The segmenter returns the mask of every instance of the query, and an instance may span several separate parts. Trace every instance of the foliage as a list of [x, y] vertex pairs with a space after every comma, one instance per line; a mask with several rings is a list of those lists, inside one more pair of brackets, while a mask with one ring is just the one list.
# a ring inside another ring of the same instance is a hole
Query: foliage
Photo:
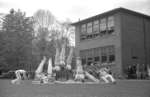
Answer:
[[[33, 30], [33, 23], [32, 18], [28, 17], [26, 17], [25, 13], [20, 11], [21, 10], [16, 11], [12, 9], [9, 14], [6, 15], [3, 20], [2, 33], [3, 31], [3, 40], [1, 42], [3, 45], [0, 52], [1, 56], [5, 62], [9, 67], [7, 68], [11, 68], [15, 69], [20, 68], [24, 68], [21, 66], [26, 65], [28, 65], [32, 63], [32, 48]], [[30, 66], [25, 66], [28, 67]]]
[[[34, 29], [35, 33], [34, 34], [35, 38], [33, 43], [34, 47], [33, 52], [34, 50], [34, 54], [36, 54], [40, 56], [40, 58], [44, 56], [49, 56], [53, 57], [55, 50], [53, 46], [54, 41], [48, 40], [49, 34], [50, 34], [49, 29], [52, 25], [55, 20], [55, 18], [51, 13], [50, 11], [46, 10], [39, 10], [34, 14], [33, 18], [34, 22]], [[36, 52], [35, 50], [36, 48]]]

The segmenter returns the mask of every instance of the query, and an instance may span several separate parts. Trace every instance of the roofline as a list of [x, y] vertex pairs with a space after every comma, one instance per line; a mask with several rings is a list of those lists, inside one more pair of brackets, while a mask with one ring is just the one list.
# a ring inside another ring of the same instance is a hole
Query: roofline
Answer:
[[148, 15], [146, 15], [142, 13], [131, 10], [121, 7], [119, 8], [117, 8], [103, 13], [93, 16], [90, 17], [79, 21], [74, 23], [72, 23], [72, 25], [76, 25], [84, 22], [88, 20], [90, 20], [88, 21], [92, 20], [96, 18], [103, 17], [107, 15], [116, 14], [114, 13], [122, 12], [131, 14], [140, 16], [146, 18], [150, 19], [150, 16]]

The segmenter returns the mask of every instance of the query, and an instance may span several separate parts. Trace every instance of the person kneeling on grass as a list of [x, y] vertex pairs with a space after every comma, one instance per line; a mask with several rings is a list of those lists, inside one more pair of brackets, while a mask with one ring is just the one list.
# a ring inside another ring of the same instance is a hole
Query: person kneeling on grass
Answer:
[[112, 75], [107, 72], [110, 71], [106, 68], [102, 68], [99, 70], [100, 78], [106, 83], [112, 83], [116, 84], [116, 81]]
[[22, 80], [28, 79], [27, 78], [27, 74], [26, 76], [27, 72], [24, 70], [20, 69], [15, 71], [16, 79], [12, 80], [11, 83], [14, 84], [20, 84]]

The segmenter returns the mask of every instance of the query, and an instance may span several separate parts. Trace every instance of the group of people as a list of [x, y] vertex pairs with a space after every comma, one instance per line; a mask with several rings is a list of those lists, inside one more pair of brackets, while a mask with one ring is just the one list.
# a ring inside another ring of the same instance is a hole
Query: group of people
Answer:
[[[76, 68], [74, 72], [73, 73], [74, 77], [73, 75], [73, 81], [75, 82], [79, 81], [77, 82], [85, 82], [85, 79], [89, 79], [93, 81], [94, 82], [98, 83], [102, 82], [107, 83], [116, 83], [116, 81], [114, 77], [110, 74], [110, 69], [106, 67], [101, 68], [95, 71], [99, 76], [99, 78], [96, 77], [91, 74], [92, 73], [85, 69], [84, 69], [81, 63], [81, 60], [77, 60], [76, 64]], [[51, 62], [49, 67], [48, 65], [49, 70], [47, 74], [46, 74], [42, 72], [42, 68], [44, 64], [46, 59], [44, 58], [41, 62], [38, 68], [35, 72], [35, 76], [40, 82], [41, 83], [48, 83], [50, 79], [51, 82], [57, 80], [58, 73], [56, 72], [60, 72], [62, 68], [58, 67], [60, 66], [52, 67], [52, 66]], [[15, 72], [16, 76], [16, 79], [12, 80], [11, 82], [14, 84], [19, 84], [23, 81], [21, 80], [27, 79], [27, 71], [23, 70], [19, 69], [21, 70], [16, 70]], [[63, 69], [67, 69], [69, 70], [67, 71], [71, 71], [71, 67], [69, 66], [65, 66], [69, 68], [65, 68]], [[52, 71], [55, 71], [55, 76], [54, 76], [55, 78], [53, 79], [54, 72]], [[69, 73], [71, 72], [67, 72]]]
[[[110, 68], [106, 67], [103, 67], [99, 68], [95, 66], [97, 65], [91, 64], [91, 68], [90, 66], [89, 69], [87, 65], [84, 65], [83, 69], [82, 66], [82, 65], [77, 66], [78, 68], [77, 68], [77, 72], [75, 73], [77, 73], [75, 77], [75, 80], [79, 79], [80, 81], [82, 79], [83, 82], [85, 78], [87, 78], [95, 82], [99, 82], [97, 83], [101, 82], [108, 83], [116, 83], [116, 81], [112, 74], [111, 73]], [[80, 69], [78, 71], [78, 69], [79, 67]]]
[[129, 65], [127, 69], [127, 75], [128, 79], [146, 79], [148, 76], [148, 67], [146, 65], [142, 64], [132, 64], [134, 65]]
[[[116, 83], [116, 81], [112, 75], [108, 73], [108, 69], [107, 68], [103, 68], [98, 71], [99, 75], [100, 73], [100, 80], [101, 78], [104, 82], [105, 83]], [[21, 84], [22, 81], [26, 79], [27, 79], [27, 71], [20, 69], [15, 71], [16, 79], [12, 80], [11, 82], [14, 84]], [[90, 76], [91, 78], [92, 76], [91, 77], [87, 71], [83, 71], [85, 72], [77, 72], [76, 76], [75, 74], [75, 79], [73, 80], [78, 81], [84, 82], [85, 78], [85, 77], [89, 76], [88, 77]], [[46, 78], [45, 77], [47, 76], [43, 75], [43, 77], [41, 77], [40, 81], [43, 82]], [[94, 79], [95, 82], [99, 82], [98, 78], [96, 81]]]

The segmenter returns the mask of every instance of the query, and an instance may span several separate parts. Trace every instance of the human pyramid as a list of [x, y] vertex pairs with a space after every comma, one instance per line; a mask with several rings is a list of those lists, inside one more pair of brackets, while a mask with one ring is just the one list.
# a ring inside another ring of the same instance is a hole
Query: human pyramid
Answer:
[[[99, 79], [95, 77], [90, 73], [89, 74], [88, 70], [84, 70], [82, 65], [81, 62], [80, 58], [77, 58], [76, 63], [76, 68], [74, 73], [74, 77], [72, 81], [75, 83], [78, 82], [85, 82], [86, 77], [87, 78], [91, 80], [92, 80], [93, 83], [101, 83], [100, 79], [103, 80], [104, 83], [116, 83], [116, 81], [112, 75], [108, 73], [108, 69], [106, 68], [102, 68], [97, 71], [96, 72], [100, 75], [99, 78]], [[61, 66], [57, 65], [53, 67], [52, 65], [52, 61], [51, 57], [48, 61], [48, 66], [47, 73], [44, 73], [43, 70], [44, 65], [46, 61], [46, 57], [43, 57], [43, 58], [38, 67], [36, 71], [35, 72], [35, 80], [37, 80], [32, 82], [37, 82], [46, 84], [49, 83], [58, 82], [55, 77], [57, 76], [53, 76], [57, 74], [56, 72], [59, 72], [61, 70]], [[15, 71], [16, 77], [17, 78], [11, 81], [14, 84], [19, 84], [21, 83], [23, 79], [27, 79], [27, 72], [24, 70], [17, 70]], [[64, 65], [65, 67], [65, 69], [71, 70], [71, 65]], [[63, 82], [58, 81], [61, 83]]]

